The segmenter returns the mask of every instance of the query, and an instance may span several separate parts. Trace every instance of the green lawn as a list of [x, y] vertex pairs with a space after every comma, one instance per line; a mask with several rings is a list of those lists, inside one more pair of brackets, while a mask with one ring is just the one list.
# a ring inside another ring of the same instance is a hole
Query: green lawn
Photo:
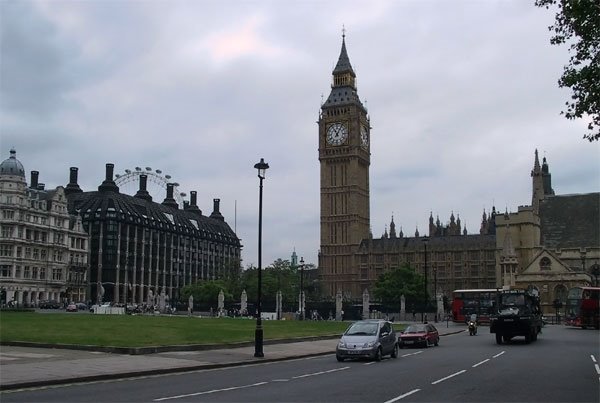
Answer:
[[[253, 341], [256, 321], [251, 319], [209, 318], [190, 318], [186, 316], [150, 316], [104, 315], [60, 313], [10, 312], [4, 311], [0, 313], [0, 342], [15, 341], [124, 347], [135, 347], [198, 344], [215, 344]], [[340, 335], [350, 323], [331, 321], [263, 321], [264, 340], [311, 336]]]

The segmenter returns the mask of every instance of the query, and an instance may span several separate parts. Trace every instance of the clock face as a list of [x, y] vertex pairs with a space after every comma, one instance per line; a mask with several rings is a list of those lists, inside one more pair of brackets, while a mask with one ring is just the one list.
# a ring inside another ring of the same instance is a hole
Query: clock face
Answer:
[[348, 132], [345, 124], [337, 122], [330, 125], [327, 130], [327, 142], [332, 145], [340, 145], [342, 144], [347, 140]]
[[367, 130], [365, 126], [361, 126], [361, 144], [363, 148], [367, 149], [369, 145], [369, 141], [368, 134]]

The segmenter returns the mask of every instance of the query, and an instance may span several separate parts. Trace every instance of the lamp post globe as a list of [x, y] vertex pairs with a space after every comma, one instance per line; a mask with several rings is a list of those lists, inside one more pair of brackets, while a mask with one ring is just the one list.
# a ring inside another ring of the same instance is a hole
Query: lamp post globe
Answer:
[[258, 170], [259, 186], [259, 212], [258, 235], [258, 275], [257, 310], [256, 314], [257, 314], [255, 334], [255, 350], [254, 357], [264, 357], [263, 348], [263, 339], [262, 316], [261, 303], [262, 281], [262, 210], [263, 188], [263, 181], [265, 178], [266, 171], [269, 167], [268, 162], [267, 164], [262, 157], [259, 162], [254, 165], [254, 168]]

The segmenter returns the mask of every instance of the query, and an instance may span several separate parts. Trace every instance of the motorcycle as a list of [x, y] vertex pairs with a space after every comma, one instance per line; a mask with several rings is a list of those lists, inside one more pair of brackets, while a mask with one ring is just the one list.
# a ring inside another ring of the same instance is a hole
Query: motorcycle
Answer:
[[476, 335], [477, 333], [477, 320], [475, 315], [472, 315], [468, 323], [469, 335], [472, 336]]

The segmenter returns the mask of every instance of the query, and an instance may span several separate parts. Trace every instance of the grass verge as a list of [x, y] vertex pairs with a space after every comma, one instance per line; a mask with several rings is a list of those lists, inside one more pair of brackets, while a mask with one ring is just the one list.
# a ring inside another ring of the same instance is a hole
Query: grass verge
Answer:
[[[215, 344], [245, 342], [254, 340], [256, 321], [251, 319], [213, 318], [204, 318], [181, 316], [157, 316], [99, 315], [75, 313], [1, 312], [0, 317], [0, 342], [18, 341], [58, 344], [74, 344], [100, 346], [131, 347], [201, 344]], [[347, 328], [348, 323], [332, 321], [263, 321], [264, 336], [265, 340], [341, 334]]]

